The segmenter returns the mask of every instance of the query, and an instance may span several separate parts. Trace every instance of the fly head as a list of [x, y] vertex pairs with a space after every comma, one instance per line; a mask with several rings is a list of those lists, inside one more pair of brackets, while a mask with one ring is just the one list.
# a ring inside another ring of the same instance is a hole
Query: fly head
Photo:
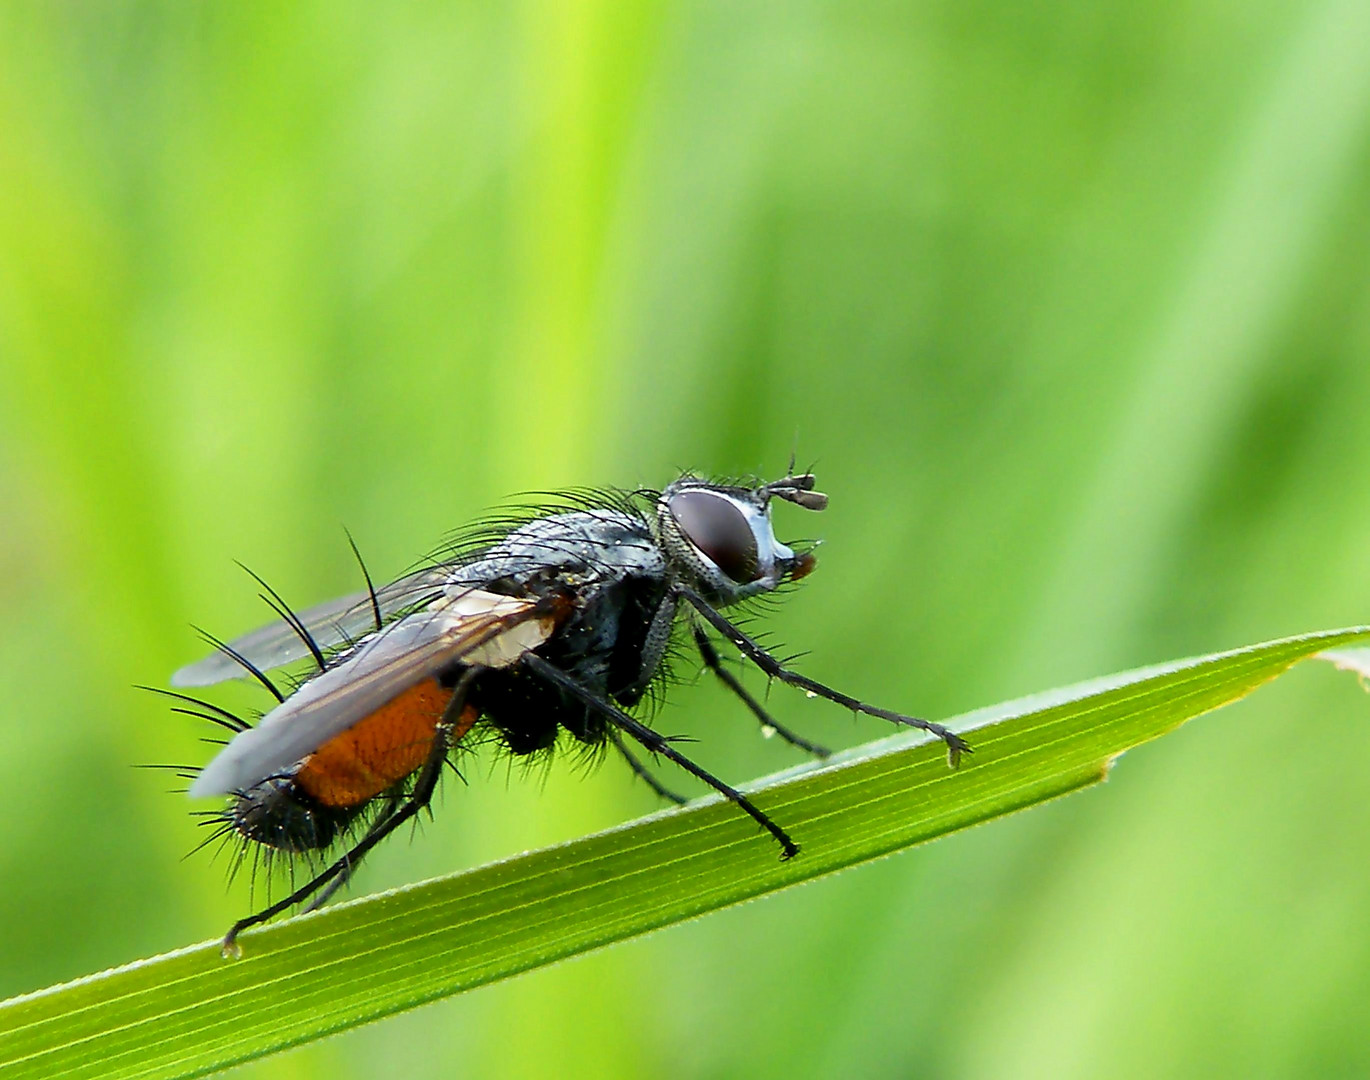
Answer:
[[828, 497], [814, 490], [813, 474], [801, 474], [753, 487], [726, 485], [686, 476], [667, 486], [658, 500], [656, 525], [661, 544], [674, 570], [717, 604], [727, 604], [773, 589], [788, 580], [799, 580], [813, 570], [816, 560], [810, 551], [797, 552], [776, 538], [770, 516], [770, 501], [776, 497], [810, 510], [824, 510]]

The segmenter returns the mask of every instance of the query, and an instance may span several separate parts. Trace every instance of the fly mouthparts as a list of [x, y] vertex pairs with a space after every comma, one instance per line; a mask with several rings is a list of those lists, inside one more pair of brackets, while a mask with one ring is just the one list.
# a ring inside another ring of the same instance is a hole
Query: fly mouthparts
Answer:
[[794, 565], [790, 572], [790, 579], [797, 582], [808, 576], [814, 569], [816, 565], [816, 556], [810, 551], [797, 554]]

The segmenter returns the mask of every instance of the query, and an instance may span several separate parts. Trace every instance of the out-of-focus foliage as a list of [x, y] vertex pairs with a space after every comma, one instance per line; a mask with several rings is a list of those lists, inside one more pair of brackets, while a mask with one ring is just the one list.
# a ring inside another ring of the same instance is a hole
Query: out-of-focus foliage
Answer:
[[[300, 605], [357, 587], [343, 523], [380, 577], [397, 573], [452, 528], [512, 491], [574, 483], [662, 483], [680, 466], [776, 473], [794, 445], [834, 498], [822, 519], [778, 510], [778, 529], [823, 535], [820, 569], [768, 624], [814, 675], [932, 717], [1116, 668], [1364, 617], [1370, 605], [1370, 215], [1370, 7], [1355, 0], [1124, 4], [641, 4], [19, 3], [0, 5], [0, 773], [0, 993], [14, 993], [214, 934], [250, 902], [204, 855], [179, 862], [197, 838], [185, 801], [131, 762], [203, 762], [205, 733], [130, 684], [156, 681], [198, 652], [189, 621], [231, 634], [266, 618], [239, 557]], [[1037, 813], [243, 1069], [241, 1076], [906, 1076], [1276, 1075], [1369, 1071], [1370, 725], [1351, 681], [1313, 670], [1124, 761], [1125, 780]], [[360, 877], [360, 890], [412, 880], [616, 822], [655, 805], [621, 768], [524, 775], [499, 761], [454, 786], [417, 842], [389, 844]], [[709, 685], [685, 685], [658, 724], [700, 737], [697, 756], [726, 776], [745, 779], [795, 760]], [[818, 737], [856, 743], [882, 731], [776, 689], [776, 711]]]

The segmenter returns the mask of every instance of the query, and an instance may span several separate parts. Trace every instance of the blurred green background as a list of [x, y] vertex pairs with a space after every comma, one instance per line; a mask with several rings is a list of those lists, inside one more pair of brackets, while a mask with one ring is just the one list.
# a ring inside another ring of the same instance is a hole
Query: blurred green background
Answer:
[[[810, 672], [877, 701], [936, 717], [1120, 668], [1370, 617], [1370, 7], [1363, 0], [1050, 4], [987, 2], [726, 4], [174, 3], [7, 3], [0, 7], [0, 843], [0, 994], [19, 992], [218, 934], [250, 901], [205, 854], [179, 861], [197, 839], [186, 801], [132, 762], [204, 762], [203, 729], [138, 690], [200, 653], [190, 622], [230, 636], [267, 619], [239, 557], [299, 606], [358, 587], [344, 523], [380, 578], [395, 575], [455, 526], [514, 491], [574, 484], [662, 484], [680, 467], [777, 474], [794, 445], [833, 497], [823, 518], [779, 508], [781, 535], [822, 535], [821, 567], [770, 624]], [[243, 1068], [247, 1077], [1333, 1076], [1370, 1073], [1370, 701], [1348, 677], [1312, 669], [1125, 759], [1107, 787], [880, 863]], [[584, 778], [563, 761], [544, 783], [498, 765], [446, 790], [435, 822], [372, 858], [354, 893], [415, 880], [620, 822], [657, 804], [618, 766]], [[680, 687], [660, 726], [699, 736], [698, 759], [739, 781], [796, 761], [710, 684]], [[849, 746], [885, 729], [777, 690], [776, 712], [816, 738]], [[219, 701], [262, 703], [233, 687]]]

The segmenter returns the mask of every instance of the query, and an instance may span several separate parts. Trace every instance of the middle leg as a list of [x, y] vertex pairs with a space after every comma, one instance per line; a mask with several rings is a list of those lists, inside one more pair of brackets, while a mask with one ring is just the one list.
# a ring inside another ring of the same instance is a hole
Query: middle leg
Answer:
[[705, 664], [735, 695], [739, 697], [764, 727], [768, 727], [789, 743], [819, 758], [825, 758], [831, 755], [830, 750], [806, 739], [777, 722], [734, 675], [723, 666], [721, 658], [703, 628], [696, 626], [694, 630], [694, 638]]

